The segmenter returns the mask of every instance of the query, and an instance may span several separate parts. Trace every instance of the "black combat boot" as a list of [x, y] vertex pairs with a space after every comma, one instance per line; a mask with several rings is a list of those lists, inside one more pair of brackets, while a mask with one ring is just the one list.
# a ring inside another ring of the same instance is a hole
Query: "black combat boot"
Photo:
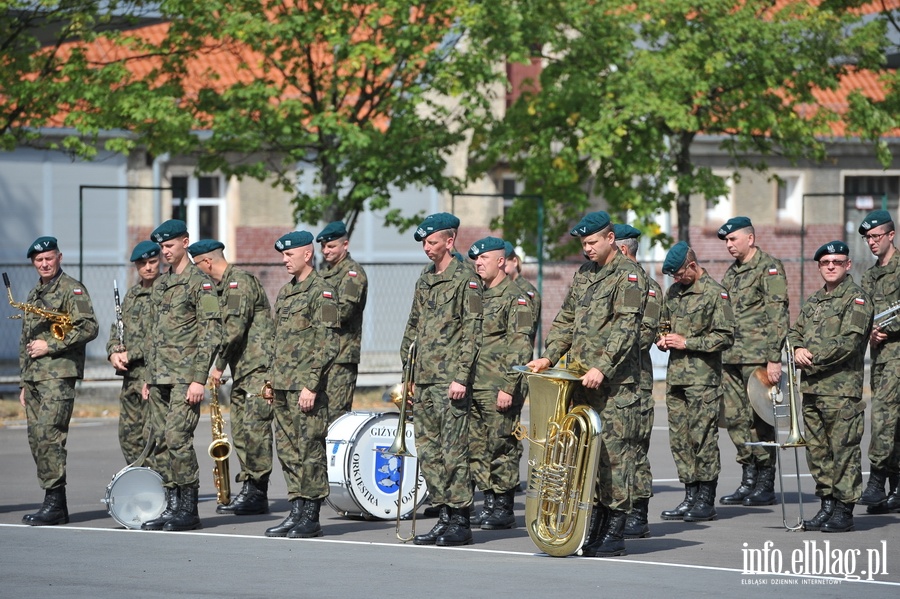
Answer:
[[141, 530], [152, 530], [157, 531], [162, 530], [166, 523], [173, 518], [179, 512], [180, 498], [178, 487], [165, 487], [164, 490], [166, 498], [166, 508], [157, 518], [146, 521], [141, 526]]
[[165, 531], [186, 531], [200, 529], [203, 527], [199, 517], [198, 508], [198, 487], [191, 487], [183, 486], [179, 488], [180, 501], [179, 499], [179, 510], [173, 518], [166, 522], [162, 529]]
[[495, 508], [490, 516], [483, 521], [481, 527], [484, 530], [499, 530], [515, 528], [516, 522], [514, 511], [514, 500], [515, 490], [510, 490], [496, 496], [495, 504]]
[[582, 551], [582, 555], [588, 557], [611, 557], [628, 555], [625, 548], [624, 533], [625, 524], [628, 514], [627, 512], [618, 510], [609, 510], [609, 514], [606, 522], [606, 527], [599, 541], [585, 546]]
[[699, 522], [717, 520], [717, 515], [715, 505], [715, 495], [717, 484], [717, 479], [712, 481], [700, 482], [700, 486], [695, 501], [688, 511], [684, 513], [683, 518], [684, 522]]
[[269, 507], [267, 494], [268, 486], [268, 480], [255, 481], [249, 480], [248, 485], [249, 489], [242, 500], [236, 502], [233, 511], [234, 515], [254, 515], [265, 514], [269, 512]]
[[774, 492], [774, 482], [776, 470], [774, 465], [758, 467], [756, 485], [753, 491], [741, 501], [743, 506], [766, 506], [776, 504], [776, 496]]
[[288, 532], [287, 538], [311, 538], [324, 536], [319, 520], [320, 508], [323, 500], [321, 499], [306, 499], [301, 520]]
[[495, 507], [495, 494], [493, 490], [484, 490], [484, 503], [480, 510], [472, 516], [470, 523], [471, 527], [476, 528], [480, 528], [484, 520], [490, 516], [493, 512]]
[[691, 507], [695, 501], [699, 490], [699, 483], [687, 483], [685, 486], [685, 496], [683, 501], [672, 510], [662, 511], [660, 517], [664, 520], [683, 520], [684, 515]]
[[751, 494], [755, 487], [757, 475], [757, 469], [754, 462], [749, 464], [742, 464], [742, 476], [740, 485], [732, 494], [724, 496], [719, 499], [719, 503], [723, 505], [742, 505], [743, 499]]
[[265, 532], [265, 536], [270, 537], [286, 537], [290, 530], [300, 522], [303, 517], [305, 500], [301, 498], [295, 498], [290, 501], [291, 505], [291, 509], [289, 513], [282, 523], [276, 526], [268, 528]]
[[66, 492], [65, 485], [51, 489], [45, 490], [45, 497], [41, 507], [37, 512], [23, 516], [22, 523], [33, 526], [43, 526], [63, 524], [67, 524], [69, 520], [67, 508]]
[[814, 515], [812, 519], [803, 521], [803, 528], [807, 531], [820, 531], [823, 524], [827, 522], [831, 517], [834, 511], [835, 501], [833, 496], [829, 495], [821, 498], [821, 506], [818, 512]]
[[887, 471], [883, 469], [871, 468], [870, 475], [868, 483], [859, 500], [859, 504], [869, 506], [874, 506], [884, 504], [887, 500], [887, 496], [884, 489], [887, 478]]
[[236, 496], [232, 497], [230, 502], [227, 504], [219, 504], [216, 508], [216, 513], [221, 514], [233, 514], [236, 506], [238, 503], [244, 500], [249, 490], [250, 484], [250, 479], [243, 480], [243, 485], [240, 491]]
[[891, 492], [885, 504], [886, 508], [890, 511], [896, 511], [900, 510], [900, 489], [898, 483], [900, 480], [900, 475], [896, 474], [891, 474], [889, 477]]
[[603, 504], [596, 504], [593, 506], [589, 530], [585, 540], [580, 551], [579, 555], [584, 555], [584, 549], [589, 546], [597, 544], [605, 530], [608, 517], [609, 511]]
[[454, 546], [469, 545], [473, 543], [473, 537], [469, 523], [470, 515], [470, 506], [460, 508], [449, 508], [449, 525], [444, 533], [437, 537], [435, 543], [438, 546]]
[[642, 498], [634, 501], [632, 509], [627, 518], [623, 534], [626, 539], [635, 539], [649, 537], [650, 535], [648, 520], [649, 498]]
[[414, 536], [414, 544], [419, 545], [432, 545], [436, 543], [437, 538], [443, 534], [448, 528], [450, 524], [450, 512], [448, 506], [444, 505], [440, 505], [438, 520], [434, 526], [429, 532]]
[[854, 530], [854, 526], [852, 512], [854, 507], [854, 503], [846, 503], [839, 500], [834, 500], [834, 510], [832, 515], [821, 527], [821, 532], [848, 532]]

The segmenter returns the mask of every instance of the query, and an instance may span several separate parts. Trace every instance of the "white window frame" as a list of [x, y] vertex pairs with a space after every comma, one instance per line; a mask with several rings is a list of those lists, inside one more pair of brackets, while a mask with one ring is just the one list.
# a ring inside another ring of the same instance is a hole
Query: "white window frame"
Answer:
[[717, 226], [731, 218], [734, 214], [734, 192], [735, 188], [733, 176], [729, 173], [715, 173], [716, 175], [724, 177], [728, 188], [726, 195], [718, 196], [717, 201], [712, 208], [708, 207], [709, 202], [708, 198], [704, 200], [705, 219], [707, 224], [711, 224]]
[[787, 186], [787, 196], [784, 209], [778, 208], [778, 190], [780, 183], [776, 180], [776, 221], [780, 224], [800, 224], [802, 219], [803, 198], [805, 185], [805, 181], [804, 174], [799, 171], [780, 171], [775, 173]]
[[[173, 173], [171, 177], [186, 177], [188, 181], [187, 196], [184, 203], [186, 212], [186, 219], [190, 240], [200, 240], [199, 223], [199, 214], [201, 206], [214, 206], [218, 208], [217, 228], [219, 232], [220, 241], [225, 242], [228, 233], [226, 229], [227, 223], [227, 179], [219, 174], [205, 174], [200, 177], [217, 177], [220, 182], [220, 196], [213, 198], [199, 198], [199, 177], [189, 174]], [[176, 218], [175, 207], [179, 202], [180, 198], [176, 198], [173, 193], [171, 200], [173, 212], [172, 218]]]

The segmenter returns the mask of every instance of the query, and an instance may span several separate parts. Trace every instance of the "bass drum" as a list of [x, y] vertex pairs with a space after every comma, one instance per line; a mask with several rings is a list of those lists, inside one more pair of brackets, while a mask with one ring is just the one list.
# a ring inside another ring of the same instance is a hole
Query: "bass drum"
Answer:
[[161, 475], [152, 469], [145, 467], [126, 466], [115, 475], [107, 487], [105, 498], [101, 501], [107, 505], [108, 513], [120, 524], [130, 529], [139, 529], [142, 523], [156, 518], [162, 514], [166, 506], [165, 494]]
[[[396, 413], [351, 412], [341, 416], [330, 426], [326, 443], [330, 494], [326, 499], [327, 503], [342, 516], [367, 519], [395, 520], [398, 516], [398, 505], [401, 518], [406, 518], [426, 500], [427, 490], [424, 477], [420, 471], [418, 481], [414, 481], [416, 470], [416, 457], [402, 458], [382, 452], [391, 446], [397, 433], [399, 417]], [[405, 431], [407, 449], [415, 455], [415, 443], [412, 423], [407, 423]]]

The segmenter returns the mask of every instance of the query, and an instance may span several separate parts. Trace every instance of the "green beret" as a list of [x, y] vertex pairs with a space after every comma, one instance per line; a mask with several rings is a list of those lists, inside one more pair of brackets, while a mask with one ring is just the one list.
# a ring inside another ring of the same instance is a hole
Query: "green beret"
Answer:
[[505, 258], [516, 256], [515, 248], [512, 243], [508, 241], [504, 241]]
[[585, 237], [603, 229], [610, 225], [610, 216], [604, 211], [597, 211], [585, 215], [574, 228], [570, 230], [570, 235], [574, 237]]
[[438, 213], [427, 216], [415, 231], [414, 237], [417, 242], [420, 242], [432, 234], [437, 231], [452, 229], [458, 229], [460, 224], [459, 219], [454, 215], [447, 213]]
[[185, 221], [175, 219], [171, 219], [164, 222], [155, 229], [151, 234], [150, 239], [159, 243], [186, 235], [188, 232]]
[[892, 222], [892, 219], [887, 210], [876, 210], [869, 213], [862, 222], [858, 229], [859, 235], [864, 235], [871, 229]]
[[49, 236], [43, 236], [36, 239], [29, 248], [27, 254], [27, 258], [30, 259], [36, 254], [58, 249], [58, 241], [55, 237]]
[[738, 230], [753, 226], [750, 218], [743, 216], [738, 216], [730, 219], [717, 231], [718, 238], [723, 240], [731, 233]]
[[627, 224], [614, 224], [613, 228], [616, 240], [629, 239], [636, 239], [641, 236], [641, 231]]
[[474, 259], [480, 254], [490, 251], [499, 250], [503, 250], [505, 253], [505, 243], [503, 240], [496, 237], [486, 237], [475, 242], [470, 248], [468, 252], [469, 258]]
[[663, 273], [669, 275], [674, 275], [684, 265], [689, 249], [688, 244], [683, 241], [680, 241], [669, 250], [664, 261], [662, 269]]
[[211, 239], [204, 239], [196, 242], [190, 245], [187, 249], [191, 256], [198, 256], [219, 249], [224, 249], [224, 244], [219, 241]]
[[139, 260], [145, 260], [159, 255], [161, 249], [159, 245], [153, 241], [145, 240], [137, 244], [133, 250], [130, 259], [131, 262], [135, 262]]
[[319, 234], [316, 238], [316, 241], [320, 243], [326, 243], [336, 239], [338, 239], [347, 235], [346, 227], [343, 221], [336, 221], [328, 224]]
[[814, 256], [814, 260], [817, 261], [823, 256], [828, 255], [837, 254], [849, 256], [849, 247], [842, 241], [836, 240], [828, 243], [820, 247], [816, 252]]
[[275, 249], [281, 252], [287, 249], [293, 249], [313, 244], [313, 238], [312, 234], [306, 231], [292, 231], [280, 237], [274, 244]]

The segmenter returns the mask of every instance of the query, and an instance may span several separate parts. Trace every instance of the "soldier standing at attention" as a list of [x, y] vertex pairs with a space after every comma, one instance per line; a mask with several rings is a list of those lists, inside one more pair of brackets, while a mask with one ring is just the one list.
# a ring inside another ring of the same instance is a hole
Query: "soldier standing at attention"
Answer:
[[230, 398], [232, 442], [241, 467], [235, 481], [243, 483], [241, 491], [226, 505], [217, 505], [216, 513], [232, 513], [238, 515], [268, 514], [268, 484], [273, 465], [272, 455], [273, 439], [272, 427], [273, 415], [271, 400], [265, 392], [272, 360], [274, 327], [268, 295], [257, 277], [228, 263], [224, 255], [224, 244], [215, 240], [201, 240], [189, 246], [188, 250], [197, 266], [214, 281], [219, 299], [223, 322], [223, 336], [221, 346], [210, 375], [211, 383], [219, 386], [226, 366], [230, 368], [233, 381]]
[[734, 314], [734, 344], [722, 353], [725, 423], [730, 437], [736, 448], [738, 462], [742, 468], [741, 483], [734, 493], [721, 497], [719, 501], [724, 505], [766, 506], [775, 503], [774, 483], [776, 472], [776, 447], [746, 446], [746, 442], [775, 442], [775, 429], [757, 415], [750, 404], [746, 391], [748, 381], [757, 369], [765, 367], [769, 385], [778, 385], [782, 375], [782, 348], [790, 323], [786, 276], [782, 262], [756, 247], [754, 230], [750, 218], [739, 216], [728, 220], [718, 231], [718, 237], [725, 241], [727, 250], [736, 261], [728, 267], [721, 284], [729, 294]]
[[[624, 532], [625, 538], [643, 538], [649, 536], [648, 512], [649, 500], [652, 495], [652, 476], [648, 455], [652, 430], [654, 421], [655, 403], [652, 393], [653, 387], [653, 366], [650, 354], [650, 348], [656, 341], [663, 295], [660, 285], [648, 275], [647, 303], [641, 319], [640, 332], [640, 353], [641, 363], [640, 389], [641, 399], [639, 427], [636, 449], [636, 464], [635, 468], [633, 505], [626, 521]], [[630, 260], [637, 262], [638, 239], [642, 233], [637, 229], [626, 224], [615, 224], [613, 228], [615, 235], [615, 242], [619, 251]]]
[[808, 465], [810, 473], [816, 483], [816, 495], [821, 499], [821, 508], [811, 520], [804, 521], [805, 531], [844, 532], [854, 530], [852, 512], [862, 493], [861, 454], [865, 403], [861, 400], [864, 380], [864, 355], [872, 327], [873, 309], [867, 294], [849, 275], [851, 264], [848, 245], [841, 241], [833, 241], [817, 249], [814, 257], [825, 285], [807, 300], [788, 336], [789, 346], [793, 349], [796, 366], [804, 373], [800, 381]]
[[472, 382], [482, 335], [482, 286], [470, 267], [452, 254], [460, 220], [450, 213], [437, 213], [426, 217], [413, 235], [432, 263], [425, 268], [418, 279], [401, 347], [401, 358], [405, 365], [411, 345], [415, 343], [417, 357], [412, 379], [415, 384], [414, 409], [415, 438], [419, 462], [434, 505], [439, 510], [438, 521], [429, 532], [415, 536], [414, 544], [447, 546], [471, 544], [470, 509], [473, 499], [469, 461], [468, 426]]
[[327, 393], [329, 401], [329, 425], [352, 409], [352, 401], [356, 387], [361, 350], [363, 315], [367, 299], [368, 282], [365, 270], [349, 255], [347, 230], [341, 220], [327, 225], [316, 238], [320, 245], [325, 264], [318, 272], [326, 284], [337, 292], [340, 323], [337, 333], [340, 340], [340, 347], [337, 358], [329, 370]]
[[588, 213], [569, 233], [580, 238], [583, 250], [589, 261], [579, 269], [548, 335], [546, 349], [542, 357], [527, 363], [530, 371], [539, 372], [548, 369], [568, 353], [568, 368], [583, 373], [582, 384], [573, 391], [573, 402], [588, 405], [598, 413], [602, 422], [598, 502], [594, 507], [590, 534], [582, 550], [584, 557], [609, 557], [626, 554], [624, 535], [625, 522], [632, 505], [636, 445], [640, 413], [640, 359], [639, 344], [641, 315], [646, 305], [647, 290], [646, 275], [636, 263], [629, 260], [616, 249], [615, 236], [609, 216], [605, 211]]
[[[882, 326], [874, 325], [869, 341], [871, 357], [870, 387], [872, 391], [871, 434], [868, 455], [871, 467], [870, 478], [858, 503], [868, 506], [867, 513], [880, 513], [900, 509], [900, 495], [898, 491], [898, 478], [900, 474], [900, 317]], [[876, 210], [867, 215], [858, 230], [878, 260], [862, 276], [860, 284], [872, 300], [874, 312], [879, 313], [900, 302], [900, 257], [894, 244], [895, 226], [887, 210]], [[890, 481], [890, 494], [886, 496], [884, 488], [886, 479]]]
[[727, 292], [699, 266], [695, 252], [683, 241], [670, 248], [663, 265], [663, 273], [673, 276], [675, 283], [667, 290], [661, 320], [669, 322], [670, 332], [660, 337], [656, 346], [661, 350], [670, 352], [667, 368], [667, 407], [671, 449], [680, 480], [685, 486], [685, 498], [677, 507], [660, 513], [663, 520], [705, 521], [716, 520], [715, 493], [721, 466], [718, 445], [718, 419], [722, 397], [722, 352], [732, 345], [734, 316]]
[[291, 231], [274, 242], [291, 280], [280, 289], [275, 306], [274, 362], [271, 373], [274, 390], [275, 438], [277, 452], [285, 478], [291, 509], [283, 523], [265, 530], [266, 537], [310, 538], [323, 536], [319, 520], [321, 504], [329, 492], [325, 443], [329, 420], [329, 400], [326, 389], [329, 368], [338, 354], [339, 344], [337, 333], [339, 322], [338, 304], [334, 291], [313, 268], [313, 235], [306, 231]]
[[119, 344], [116, 323], [112, 325], [107, 346], [108, 361], [123, 375], [122, 389], [119, 396], [120, 408], [118, 431], [120, 447], [127, 464], [132, 464], [139, 458], [147, 443], [150, 431], [146, 430], [148, 406], [142, 395], [143, 384], [149, 379], [145, 357], [147, 353], [147, 333], [152, 325], [149, 320], [151, 309], [151, 288], [160, 275], [160, 246], [153, 241], [141, 241], [133, 250], [129, 260], [134, 264], [140, 280], [126, 292], [121, 304], [124, 335], [124, 345]]
[[512, 372], [509, 365], [528, 363], [533, 354], [531, 301], [504, 272], [505, 250], [503, 239], [487, 237], [474, 243], [467, 254], [475, 261], [475, 269], [483, 283], [483, 328], [482, 341], [475, 368], [469, 428], [470, 465], [473, 481], [484, 493], [485, 501], [481, 513], [471, 521], [485, 530], [510, 529], [516, 525], [513, 507], [515, 492], [519, 484], [519, 464], [522, 453], [521, 443], [513, 435], [524, 401], [522, 375]]
[[517, 254], [513, 245], [509, 241], [505, 241], [504, 245], [506, 257], [506, 262], [504, 266], [504, 270], [508, 278], [523, 290], [529, 298], [534, 328], [530, 336], [534, 345], [537, 329], [540, 324], [541, 317], [542, 299], [540, 294], [534, 285], [521, 275], [521, 261]]
[[25, 311], [19, 349], [19, 360], [21, 375], [19, 401], [26, 411], [28, 441], [37, 469], [37, 476], [45, 495], [41, 508], [35, 513], [24, 515], [22, 523], [34, 526], [65, 524], [69, 522], [66, 495], [66, 446], [69, 426], [74, 404], [76, 380], [83, 378], [86, 344], [98, 336], [98, 326], [88, 292], [81, 283], [64, 273], [61, 267], [62, 257], [56, 238], [47, 236], [36, 239], [29, 248], [27, 254], [39, 276], [39, 281], [29, 294], [25, 303], [41, 310], [67, 315], [71, 322], [71, 328], [62, 326], [40, 315]]
[[173, 219], [163, 223], [152, 232], [151, 238], [161, 245], [161, 254], [171, 269], [152, 286], [148, 359], [149, 383], [146, 387], [150, 403], [149, 412], [150, 426], [155, 436], [154, 463], [162, 477], [168, 505], [160, 517], [143, 523], [141, 528], [145, 530], [183, 531], [202, 528], [198, 512], [199, 467], [194, 446], [194, 432], [199, 421], [200, 408], [213, 359], [219, 348], [221, 336], [221, 314], [212, 281], [191, 262], [187, 250], [190, 243], [185, 221]]

